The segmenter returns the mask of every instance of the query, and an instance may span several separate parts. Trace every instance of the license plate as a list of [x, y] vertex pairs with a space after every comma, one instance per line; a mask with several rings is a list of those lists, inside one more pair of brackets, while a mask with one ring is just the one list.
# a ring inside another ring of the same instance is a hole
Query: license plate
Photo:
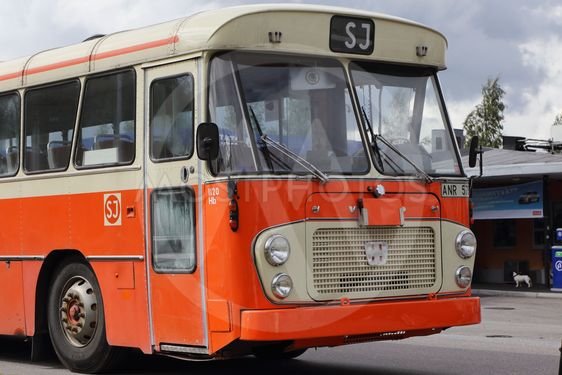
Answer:
[[365, 250], [367, 261], [370, 266], [377, 266], [386, 265], [388, 258], [388, 245], [386, 242], [378, 241], [374, 241], [370, 242], [365, 242]]
[[468, 197], [469, 193], [468, 184], [462, 183], [443, 183], [441, 188], [442, 192], [442, 198], [446, 198]]

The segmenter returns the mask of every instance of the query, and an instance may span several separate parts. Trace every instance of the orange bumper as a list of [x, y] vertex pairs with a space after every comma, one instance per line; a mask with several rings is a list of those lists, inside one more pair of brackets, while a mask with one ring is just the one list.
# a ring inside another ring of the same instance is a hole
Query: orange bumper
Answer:
[[408, 331], [476, 324], [481, 321], [480, 310], [480, 300], [476, 297], [464, 297], [450, 299], [376, 303], [356, 305], [345, 305], [314, 307], [303, 307], [291, 309], [261, 310], [242, 311], [241, 322], [241, 339], [257, 341], [292, 340], [356, 335], [401, 331]]

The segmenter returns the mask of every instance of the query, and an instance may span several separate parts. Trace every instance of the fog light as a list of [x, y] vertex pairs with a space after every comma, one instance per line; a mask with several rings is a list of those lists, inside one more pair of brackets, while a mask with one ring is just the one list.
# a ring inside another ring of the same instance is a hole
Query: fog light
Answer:
[[457, 235], [455, 242], [455, 248], [458, 254], [461, 258], [466, 259], [471, 257], [475, 254], [477, 242], [474, 235], [471, 231], [465, 230]]
[[470, 284], [471, 283], [472, 273], [470, 268], [466, 266], [461, 266], [456, 270], [455, 277], [457, 285], [462, 288], [467, 288]]
[[282, 299], [286, 298], [290, 293], [293, 287], [293, 283], [291, 278], [286, 274], [282, 273], [277, 275], [273, 278], [271, 287], [274, 295], [279, 298]]

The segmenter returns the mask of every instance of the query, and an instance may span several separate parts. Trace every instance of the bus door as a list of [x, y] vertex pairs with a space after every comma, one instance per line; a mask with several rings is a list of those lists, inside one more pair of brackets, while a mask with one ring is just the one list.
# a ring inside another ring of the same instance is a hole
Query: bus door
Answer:
[[145, 158], [146, 162], [145, 181], [147, 211], [147, 242], [149, 258], [149, 288], [152, 317], [152, 331], [155, 345], [159, 346], [160, 350], [205, 352], [207, 346], [202, 288], [202, 264], [197, 254], [196, 223], [198, 219], [197, 210], [197, 161], [194, 149], [194, 125], [196, 121], [195, 105], [197, 88], [197, 61], [190, 60], [145, 69], [145, 111], [146, 121]]

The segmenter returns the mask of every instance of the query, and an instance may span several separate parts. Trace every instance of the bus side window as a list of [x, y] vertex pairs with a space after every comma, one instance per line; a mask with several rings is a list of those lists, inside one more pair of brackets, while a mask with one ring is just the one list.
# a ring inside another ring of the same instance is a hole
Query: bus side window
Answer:
[[70, 82], [31, 90], [26, 92], [24, 104], [24, 121], [25, 141], [24, 168], [26, 172], [36, 172], [54, 170], [63, 170], [68, 167], [75, 120], [77, 112], [80, 89], [80, 82], [76, 80]]
[[13, 176], [17, 173], [19, 166], [20, 112], [20, 105], [21, 103], [20, 96], [16, 93], [0, 96], [0, 177]]
[[191, 75], [182, 75], [175, 77], [161, 79], [154, 82], [151, 87], [150, 126], [150, 156], [152, 160], [161, 160], [175, 158], [190, 157], [193, 152], [193, 79]]
[[74, 164], [78, 167], [93, 167], [109, 165], [129, 164], [133, 162], [135, 154], [135, 73], [131, 70], [91, 78], [86, 81], [81, 115], [79, 123], [79, 133]]

